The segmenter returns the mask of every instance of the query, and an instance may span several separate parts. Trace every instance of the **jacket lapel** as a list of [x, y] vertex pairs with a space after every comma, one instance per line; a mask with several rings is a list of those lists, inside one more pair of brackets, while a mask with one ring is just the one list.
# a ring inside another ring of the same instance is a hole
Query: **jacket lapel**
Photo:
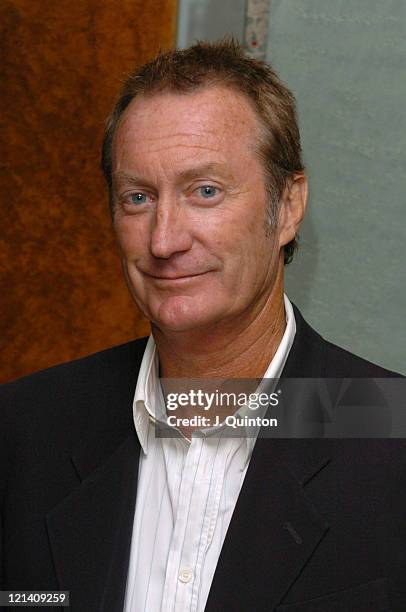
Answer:
[[72, 470], [76, 471], [79, 483], [46, 517], [49, 540], [60, 590], [71, 590], [70, 604], [72, 611], [93, 610], [100, 612], [122, 612], [124, 600], [137, 487], [140, 446], [133, 424], [132, 405], [136, 382], [147, 338], [120, 346], [103, 353], [103, 359], [108, 360], [108, 378], [102, 386], [98, 385], [97, 374], [95, 384], [90, 389], [89, 402], [84, 417], [86, 425], [80, 429], [81, 438], [72, 455]]
[[[279, 603], [308, 561], [317, 546], [328, 530], [328, 525], [306, 494], [305, 485], [328, 465], [329, 455], [325, 440], [315, 448], [311, 448], [309, 440], [289, 440], [261, 438], [257, 441], [223, 546], [205, 610], [211, 612], [246, 610], [269, 612]], [[299, 455], [292, 445], [299, 442], [303, 452]]]
[[72, 610], [97, 610], [101, 612], [122, 612], [124, 599], [136, 495], [139, 456], [140, 448], [135, 432], [130, 432], [111, 454], [94, 469], [95, 463], [100, 457], [102, 447], [110, 452], [110, 448], [102, 445], [100, 439], [77, 451], [72, 460], [80, 478], [84, 478], [81, 485], [47, 515], [48, 532], [60, 589], [72, 591], [70, 603]]
[[[205, 610], [209, 612], [252, 610], [259, 612], [270, 612], [278, 605], [310, 559], [314, 551], [327, 532], [329, 526], [317, 508], [317, 502], [313, 503], [308, 483], [314, 484], [327, 468], [330, 461], [330, 441], [325, 439], [287, 439], [258, 437], [222, 549]], [[296, 336], [281, 378], [321, 378], [323, 374], [323, 342], [320, 336], [309, 327], [294, 306], [297, 329]], [[312, 396], [306, 400], [312, 404]]]

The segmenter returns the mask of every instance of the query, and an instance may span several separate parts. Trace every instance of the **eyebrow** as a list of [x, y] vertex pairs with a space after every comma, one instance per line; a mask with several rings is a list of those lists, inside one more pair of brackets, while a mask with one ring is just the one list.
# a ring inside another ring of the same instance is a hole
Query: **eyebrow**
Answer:
[[[212, 162], [200, 165], [186, 170], [177, 174], [179, 179], [184, 181], [197, 179], [205, 175], [215, 174], [216, 175], [229, 180], [233, 180], [234, 176], [230, 171], [226, 164], [215, 162]], [[113, 174], [113, 183], [120, 184], [124, 183], [134, 185], [143, 185], [149, 183], [141, 178], [123, 171], [118, 171]]]
[[135, 185], [143, 184], [145, 181], [135, 175], [128, 174], [127, 172], [123, 171], [117, 171], [112, 174], [113, 184], [116, 183], [121, 184], [123, 183]]
[[209, 163], [200, 165], [180, 173], [180, 177], [184, 180], [193, 180], [199, 178], [204, 175], [214, 174], [222, 177], [228, 179], [234, 179], [233, 175], [230, 171], [226, 164], [221, 163], [217, 162], [211, 162]]

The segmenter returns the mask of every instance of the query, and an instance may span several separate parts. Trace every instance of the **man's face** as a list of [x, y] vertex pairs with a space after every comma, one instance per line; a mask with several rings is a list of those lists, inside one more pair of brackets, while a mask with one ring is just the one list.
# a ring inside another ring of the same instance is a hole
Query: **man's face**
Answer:
[[221, 86], [209, 86], [188, 94], [161, 93], [133, 101], [126, 110], [117, 129], [113, 145], [113, 195], [115, 203], [114, 223], [125, 276], [133, 298], [147, 317], [161, 330], [184, 331], [193, 329], [235, 324], [238, 319], [250, 318], [260, 311], [272, 289], [278, 264], [278, 234], [264, 231], [268, 201], [263, 166], [254, 151], [260, 133], [255, 113], [244, 96]]

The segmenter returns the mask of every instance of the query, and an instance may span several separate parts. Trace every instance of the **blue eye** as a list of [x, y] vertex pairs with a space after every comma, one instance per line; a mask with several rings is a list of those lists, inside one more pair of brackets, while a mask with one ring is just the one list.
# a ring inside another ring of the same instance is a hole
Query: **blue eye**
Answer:
[[137, 192], [130, 195], [130, 199], [132, 203], [137, 204], [143, 204], [147, 202], [147, 195], [141, 192]]
[[200, 195], [204, 198], [208, 199], [213, 197], [218, 194], [217, 193], [217, 188], [209, 185], [206, 185], [199, 188]]

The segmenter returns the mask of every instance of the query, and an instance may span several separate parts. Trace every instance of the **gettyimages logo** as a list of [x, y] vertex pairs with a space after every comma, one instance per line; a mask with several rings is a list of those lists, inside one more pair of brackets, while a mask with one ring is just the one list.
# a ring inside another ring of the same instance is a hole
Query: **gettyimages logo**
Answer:
[[279, 396], [277, 392], [269, 393], [248, 393], [222, 392], [217, 389], [213, 392], [208, 392], [201, 389], [191, 389], [187, 392], [169, 393], [166, 397], [166, 406], [167, 410], [175, 410], [181, 406], [199, 407], [206, 411], [224, 407], [239, 407], [246, 406], [251, 410], [255, 410], [261, 407], [265, 407], [269, 405], [276, 406], [279, 402]]

